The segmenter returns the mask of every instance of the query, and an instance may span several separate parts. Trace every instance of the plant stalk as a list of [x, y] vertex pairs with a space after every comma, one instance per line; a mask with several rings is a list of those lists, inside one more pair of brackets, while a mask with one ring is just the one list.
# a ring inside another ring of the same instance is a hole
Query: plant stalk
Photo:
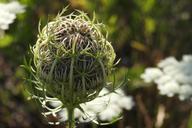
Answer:
[[67, 107], [68, 115], [68, 128], [75, 128], [75, 124], [74, 115], [74, 108], [72, 107], [68, 108]]

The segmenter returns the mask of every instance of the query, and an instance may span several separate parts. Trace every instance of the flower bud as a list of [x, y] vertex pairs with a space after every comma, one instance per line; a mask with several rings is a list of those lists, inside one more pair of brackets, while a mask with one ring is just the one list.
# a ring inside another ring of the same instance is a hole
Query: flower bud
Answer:
[[69, 105], [76, 106], [80, 104], [94, 99], [98, 95], [100, 91], [106, 84], [106, 78], [110, 73], [112, 69], [115, 57], [116, 56], [114, 52], [113, 48], [106, 38], [102, 33], [103, 29], [103, 25], [99, 23], [95, 23], [95, 20], [90, 20], [86, 14], [82, 12], [78, 12], [78, 14], [73, 13], [65, 16], [59, 15], [53, 20], [48, 23], [42, 30], [39, 34], [38, 39], [36, 43], [33, 48], [34, 60], [35, 67], [36, 71], [36, 75], [39, 80], [42, 84], [42, 88], [46, 90], [47, 95], [50, 95], [57, 98], [62, 101], [64, 105], [69, 106]]

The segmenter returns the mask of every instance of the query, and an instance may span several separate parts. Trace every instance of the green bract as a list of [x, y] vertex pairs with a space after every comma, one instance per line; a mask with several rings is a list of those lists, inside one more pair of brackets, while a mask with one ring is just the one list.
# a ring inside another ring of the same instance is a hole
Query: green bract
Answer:
[[59, 15], [54, 19], [47, 24], [38, 35], [38, 39], [32, 50], [34, 57], [34, 65], [35, 75], [41, 84], [37, 87], [45, 91], [46, 95], [57, 98], [67, 107], [77, 107], [81, 103], [87, 102], [94, 99], [98, 94], [102, 88], [106, 85], [106, 78], [110, 73], [112, 69], [115, 57], [116, 56], [110, 42], [107, 41], [106, 36], [103, 35], [104, 26], [102, 24], [95, 22], [94, 17], [91, 21], [86, 14], [79, 11], [73, 13], [65, 16]]

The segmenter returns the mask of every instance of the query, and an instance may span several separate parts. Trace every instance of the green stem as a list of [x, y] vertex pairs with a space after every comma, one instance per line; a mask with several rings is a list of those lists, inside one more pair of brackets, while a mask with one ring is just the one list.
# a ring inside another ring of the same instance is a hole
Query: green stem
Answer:
[[69, 89], [70, 93], [69, 93], [70, 95], [68, 96], [72, 98], [71, 99], [69, 107], [67, 107], [68, 115], [68, 127], [71, 128], [75, 128], [74, 112], [74, 107], [73, 105], [74, 101], [73, 86], [73, 79], [74, 81], [73, 76], [74, 78], [73, 73], [74, 73], [73, 71], [75, 60], [75, 55], [74, 57], [75, 53], [75, 47], [77, 40], [77, 38], [75, 38], [72, 43], [72, 53], [73, 57], [72, 57], [70, 66], [69, 81]]
[[67, 108], [68, 114], [68, 128], [75, 128], [75, 124], [74, 115], [74, 108], [72, 106], [71, 108]]

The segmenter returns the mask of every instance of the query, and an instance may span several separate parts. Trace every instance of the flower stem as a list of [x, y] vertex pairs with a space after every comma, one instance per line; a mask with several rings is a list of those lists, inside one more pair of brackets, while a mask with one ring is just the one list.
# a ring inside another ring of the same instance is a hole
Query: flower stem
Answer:
[[68, 108], [67, 107], [68, 115], [68, 128], [75, 128], [75, 124], [74, 115], [74, 108], [72, 107]]

